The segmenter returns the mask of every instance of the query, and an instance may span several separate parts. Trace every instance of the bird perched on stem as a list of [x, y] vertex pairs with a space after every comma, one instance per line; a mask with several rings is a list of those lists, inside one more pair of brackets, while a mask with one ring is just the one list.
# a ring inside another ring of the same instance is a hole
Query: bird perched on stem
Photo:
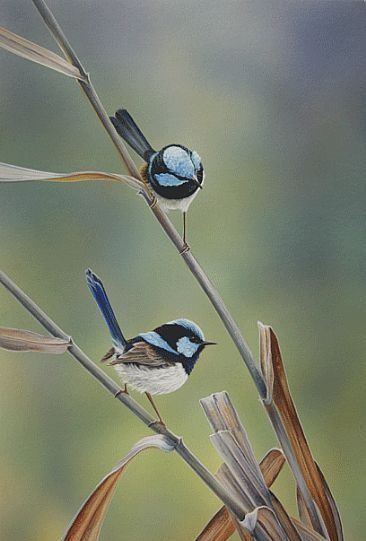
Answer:
[[172, 144], [164, 147], [158, 151], [153, 149], [129, 113], [124, 109], [120, 109], [110, 119], [119, 135], [125, 140], [146, 163], [141, 169], [142, 176], [148, 184], [164, 210], [180, 210], [183, 214], [183, 240], [186, 245], [186, 214], [191, 203], [203, 185], [205, 176], [200, 157], [196, 151], [192, 151], [182, 145]]
[[158, 416], [160, 422], [164, 424], [159, 412], [152, 399], [152, 395], [165, 394], [171, 393], [181, 387], [187, 380], [204, 348], [215, 343], [206, 341], [200, 328], [194, 323], [186, 319], [179, 319], [171, 321], [156, 328], [152, 331], [140, 334], [129, 340], [124, 337], [114, 313], [102, 282], [89, 268], [86, 272], [87, 284], [108, 326], [112, 339], [113, 347], [102, 357], [102, 362], [109, 360], [109, 364], [115, 368], [124, 386], [124, 390], [119, 392], [127, 392], [128, 384], [132, 388], [146, 395]]

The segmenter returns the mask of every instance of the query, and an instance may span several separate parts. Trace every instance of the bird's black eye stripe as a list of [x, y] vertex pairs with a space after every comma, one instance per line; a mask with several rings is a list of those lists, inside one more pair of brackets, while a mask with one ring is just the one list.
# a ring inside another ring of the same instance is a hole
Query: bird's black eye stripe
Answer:
[[153, 330], [162, 337], [173, 349], [176, 349], [178, 340], [183, 337], [188, 337], [192, 343], [200, 343], [201, 341], [197, 336], [190, 332], [185, 328], [180, 325], [174, 324], [165, 324]]

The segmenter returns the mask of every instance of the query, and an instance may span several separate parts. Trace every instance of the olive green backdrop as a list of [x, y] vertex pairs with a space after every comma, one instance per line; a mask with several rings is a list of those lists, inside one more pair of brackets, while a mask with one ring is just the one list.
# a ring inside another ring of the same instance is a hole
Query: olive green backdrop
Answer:
[[[257, 320], [272, 324], [279, 335], [292, 389], [308, 438], [339, 503], [348, 541], [358, 541], [364, 533], [365, 417], [365, 278], [366, 274], [365, 213], [365, 118], [361, 118], [365, 86], [365, 11], [363, 2], [271, 2], [50, 0], [50, 4], [89, 72], [109, 113], [124, 105], [134, 115], [155, 147], [178, 141], [198, 150], [206, 167], [207, 183], [189, 212], [189, 242], [221, 292], [253, 349], [257, 354]], [[208, 338], [219, 341], [219, 347], [205, 352], [184, 389], [157, 400], [168, 422], [213, 472], [219, 465], [198, 400], [214, 391], [228, 390], [246, 425], [258, 459], [276, 442], [244, 366], [212, 308], [141, 200], [128, 187], [93, 182], [73, 185], [37, 184], [0, 185], [0, 266], [35, 299], [97, 361], [110, 345], [108, 332], [84, 283], [84, 269], [89, 265], [105, 280], [123, 328], [128, 337], [175, 317], [184, 316], [198, 321]], [[0, 352], [0, 538], [9, 541], [47, 541], [59, 539], [78, 506], [98, 481], [147, 430], [98, 386], [71, 358]], [[121, 172], [120, 160], [75, 81], [0, 51], [1, 161], [56, 172], [90, 169]], [[140, 458], [129, 468], [117, 492], [101, 539], [189, 541], [218, 507], [218, 502], [177, 456], [152, 453]], [[5, 0], [0, 7], [2, 25], [49, 48], [55, 46], [30, 0]], [[0, 325], [40, 329], [3, 289], [0, 293]], [[293, 511], [294, 487], [288, 472], [275, 485], [280, 496]], [[171, 215], [180, 228], [180, 215]]]

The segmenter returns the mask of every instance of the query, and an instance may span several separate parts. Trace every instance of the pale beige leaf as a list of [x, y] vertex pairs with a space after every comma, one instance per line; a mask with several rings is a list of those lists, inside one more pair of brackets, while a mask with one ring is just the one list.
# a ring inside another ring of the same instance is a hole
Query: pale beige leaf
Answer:
[[266, 493], [266, 486], [261, 471], [257, 462], [246, 431], [242, 424], [233, 404], [229, 396], [226, 392], [218, 392], [200, 400], [201, 405], [207, 418], [216, 434], [221, 433], [230, 432], [231, 436], [236, 440], [242, 459], [242, 467], [250, 474], [251, 482], [250, 484], [257, 487], [257, 492]]
[[41, 335], [28, 330], [17, 329], [15, 328], [0, 327], [0, 348], [1, 348], [11, 351], [19, 351], [42, 352], [54, 354], [61, 354], [66, 352], [70, 343], [69, 341], [59, 338]]
[[272, 361], [274, 377], [273, 392], [273, 400], [280, 414], [294, 454], [303, 476], [313, 499], [320, 512], [331, 541], [343, 541], [343, 535], [341, 530], [338, 525], [340, 523], [338, 514], [336, 515], [334, 509], [330, 503], [327, 493], [327, 488], [319, 472], [309, 447], [296, 410], [295, 405], [292, 399], [277, 338], [272, 328], [268, 326], [261, 325], [261, 333], [265, 333], [269, 337], [270, 341], [269, 346], [271, 353], [270, 357]]
[[272, 400], [274, 380], [274, 375], [272, 361], [271, 343], [270, 334], [268, 326], [264, 326], [262, 323], [258, 322], [260, 347], [260, 366], [261, 370], [266, 386], [266, 396], [263, 400], [266, 405], [271, 404]]
[[162, 435], [155, 435], [141, 439], [131, 450], [102, 480], [81, 507], [77, 514], [70, 525], [62, 541], [97, 541], [107, 512], [118, 481], [128, 464], [136, 455], [145, 450], [152, 448], [156, 448], [162, 451], [167, 452], [173, 451], [174, 448], [167, 437]]
[[97, 180], [106, 181], [112, 181], [125, 183], [137, 190], [141, 189], [143, 185], [140, 181], [130, 176], [96, 171], [74, 172], [66, 174], [62, 173], [53, 173], [15, 166], [13, 165], [0, 162], [0, 182], [24, 182], [41, 180], [39, 181], [62, 182], [77, 182]]
[[76, 67], [63, 58], [52, 52], [18, 35], [13, 33], [5, 28], [0, 27], [0, 46], [10, 52], [16, 55], [54, 70], [67, 76], [82, 80], [86, 80]]

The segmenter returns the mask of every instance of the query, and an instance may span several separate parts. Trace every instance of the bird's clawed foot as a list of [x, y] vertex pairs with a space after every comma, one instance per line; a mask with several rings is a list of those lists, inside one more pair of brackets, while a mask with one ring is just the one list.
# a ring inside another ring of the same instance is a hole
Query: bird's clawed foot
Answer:
[[182, 248], [179, 252], [180, 255], [184, 255], [186, 253], [191, 250], [191, 249], [187, 242], [185, 240]]
[[114, 398], [116, 398], [121, 394], [125, 394], [129, 395], [128, 389], [127, 388], [127, 384], [125, 384], [123, 389], [119, 389], [114, 395]]

